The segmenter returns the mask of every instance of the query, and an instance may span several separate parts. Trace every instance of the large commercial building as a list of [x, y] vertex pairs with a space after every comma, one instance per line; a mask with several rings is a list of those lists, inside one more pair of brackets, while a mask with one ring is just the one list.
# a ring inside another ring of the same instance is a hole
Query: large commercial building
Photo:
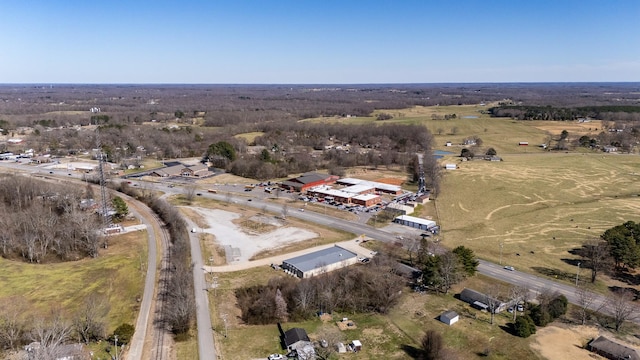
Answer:
[[380, 193], [384, 193], [394, 195], [399, 195], [403, 193], [402, 189], [400, 186], [371, 181], [369, 181], [353, 178], [342, 178], [336, 181], [338, 184], [347, 186], [351, 187], [356, 185], [369, 187], [374, 189], [375, 192]]
[[322, 174], [316, 173], [306, 173], [301, 176], [284, 181], [281, 185], [283, 188], [300, 192], [305, 192], [309, 189], [313, 187], [335, 183], [335, 181], [340, 177], [333, 175]]
[[286, 271], [300, 278], [307, 278], [341, 268], [357, 263], [357, 254], [336, 245], [332, 247], [321, 250], [296, 257], [283, 261], [282, 268]]

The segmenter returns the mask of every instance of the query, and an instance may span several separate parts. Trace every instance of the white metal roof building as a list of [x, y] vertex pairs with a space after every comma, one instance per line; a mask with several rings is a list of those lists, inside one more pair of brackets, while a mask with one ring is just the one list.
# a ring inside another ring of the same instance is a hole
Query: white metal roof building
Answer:
[[366, 185], [375, 189], [375, 191], [387, 193], [396, 195], [402, 193], [402, 190], [400, 186], [383, 183], [358, 179], [354, 178], [342, 178], [337, 181], [338, 184], [345, 185], [349, 186], [349, 187], [357, 185]]
[[336, 245], [332, 247], [324, 249], [289, 259], [283, 261], [282, 268], [300, 278], [307, 278], [344, 267], [357, 263], [357, 254]]
[[419, 229], [424, 230], [428, 230], [436, 226], [436, 222], [435, 221], [419, 218], [407, 215], [402, 215], [395, 218], [393, 222]]

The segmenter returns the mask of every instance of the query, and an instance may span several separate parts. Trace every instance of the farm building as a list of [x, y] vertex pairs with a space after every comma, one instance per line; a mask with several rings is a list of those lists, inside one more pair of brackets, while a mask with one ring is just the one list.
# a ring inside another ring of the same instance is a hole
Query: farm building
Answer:
[[520, 146], [528, 146], [528, 142], [526, 141], [521, 141], [517, 144]]
[[305, 192], [309, 189], [318, 186], [331, 184], [336, 182], [339, 177], [334, 175], [321, 174], [317, 173], [306, 173], [298, 177], [287, 180], [282, 182], [281, 187], [290, 190], [301, 192]]
[[588, 343], [587, 347], [589, 350], [608, 359], [619, 359], [640, 360], [640, 350], [615, 342], [603, 336], [601, 336]]
[[456, 164], [448, 163], [446, 164], [445, 165], [445, 169], [448, 170], [453, 170], [457, 169], [457, 165]]
[[460, 294], [460, 300], [468, 303], [479, 310], [483, 310], [490, 311], [491, 307], [493, 307], [493, 313], [499, 313], [505, 310], [510, 305], [490, 296], [468, 288], [464, 288]]
[[454, 311], [448, 311], [443, 313], [439, 316], [439, 320], [444, 323], [450, 326], [452, 325], [459, 320], [459, 315]]
[[603, 151], [607, 153], [613, 153], [618, 151], [617, 147], [609, 145], [607, 145], [603, 147]]
[[282, 268], [300, 278], [307, 278], [354, 264], [357, 262], [357, 254], [338, 246], [328, 248], [296, 257], [283, 261]]
[[402, 215], [395, 218], [392, 222], [396, 223], [414, 228], [417, 228], [423, 230], [429, 230], [436, 227], [436, 221], [428, 220], [407, 215]]

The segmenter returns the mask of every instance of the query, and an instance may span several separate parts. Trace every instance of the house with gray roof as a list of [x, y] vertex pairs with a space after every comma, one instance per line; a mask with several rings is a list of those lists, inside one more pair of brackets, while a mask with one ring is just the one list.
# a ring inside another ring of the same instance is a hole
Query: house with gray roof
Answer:
[[300, 278], [307, 278], [341, 268], [357, 263], [357, 254], [336, 245], [332, 247], [320, 250], [299, 256], [283, 261], [282, 268], [287, 272]]
[[619, 359], [640, 360], [640, 350], [611, 340], [603, 336], [601, 336], [588, 343], [587, 347], [589, 350], [608, 359]]

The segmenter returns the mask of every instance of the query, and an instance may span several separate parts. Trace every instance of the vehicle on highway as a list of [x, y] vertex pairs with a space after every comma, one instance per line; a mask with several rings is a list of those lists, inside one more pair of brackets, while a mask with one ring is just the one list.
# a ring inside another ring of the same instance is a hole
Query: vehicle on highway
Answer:
[[175, 184], [169, 184], [168, 187], [170, 188], [174, 188], [175, 186]]
[[514, 271], [515, 270], [513, 266], [505, 266], [504, 269], [511, 271]]
[[197, 196], [202, 196], [202, 194], [200, 193], [196, 193]]
[[279, 354], [272, 354], [268, 356], [268, 360], [283, 360], [286, 358], [283, 355]]
[[216, 194], [217, 192], [217, 190], [213, 189], [208, 189], [207, 192]]

